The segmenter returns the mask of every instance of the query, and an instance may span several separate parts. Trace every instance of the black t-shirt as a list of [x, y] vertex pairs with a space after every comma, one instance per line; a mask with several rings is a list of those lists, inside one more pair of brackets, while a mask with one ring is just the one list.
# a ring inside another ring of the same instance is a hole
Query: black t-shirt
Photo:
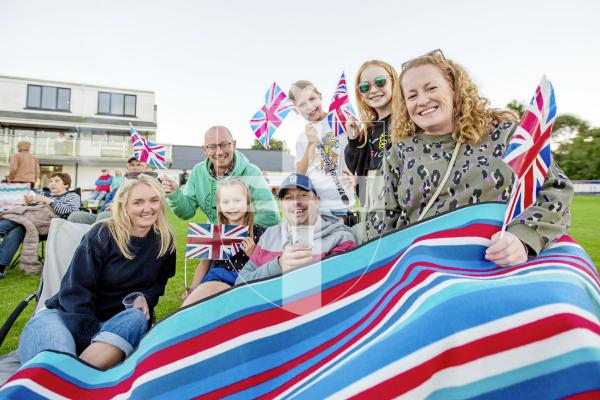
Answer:
[[391, 114], [380, 121], [374, 121], [370, 137], [369, 137], [367, 145], [369, 149], [368, 170], [377, 170], [381, 166], [384, 154], [384, 150], [389, 147], [390, 141], [390, 127]]

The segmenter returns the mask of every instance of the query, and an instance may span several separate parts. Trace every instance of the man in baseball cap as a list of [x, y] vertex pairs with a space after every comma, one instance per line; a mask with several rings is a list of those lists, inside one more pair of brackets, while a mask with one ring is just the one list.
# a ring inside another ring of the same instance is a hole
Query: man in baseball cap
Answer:
[[278, 194], [282, 206], [283, 220], [280, 224], [268, 228], [261, 237], [249, 261], [240, 272], [236, 284], [279, 274], [293, 268], [317, 262], [323, 257], [331, 254], [342, 253], [355, 247], [355, 240], [349, 228], [340, 222], [332, 214], [319, 214], [320, 200], [309, 177], [298, 173], [293, 173], [283, 181]]

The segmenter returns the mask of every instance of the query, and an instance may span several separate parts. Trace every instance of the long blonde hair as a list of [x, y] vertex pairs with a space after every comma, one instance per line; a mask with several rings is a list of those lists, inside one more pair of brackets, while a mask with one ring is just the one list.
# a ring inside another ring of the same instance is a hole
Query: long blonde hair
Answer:
[[[454, 92], [454, 124], [453, 137], [456, 142], [464, 143], [468, 142], [477, 143], [482, 137], [488, 133], [492, 124], [511, 120], [516, 121], [519, 117], [512, 111], [490, 108], [488, 99], [480, 95], [477, 87], [472, 81], [464, 68], [451, 60], [446, 58], [439, 52], [418, 57], [405, 63], [399, 78], [400, 83], [406, 71], [418, 66], [429, 64], [436, 66], [442, 73]], [[422, 130], [411, 121], [405, 102], [405, 98], [400, 84], [400, 96], [392, 101], [392, 142], [396, 143], [400, 140]]]
[[254, 210], [252, 196], [251, 192], [246, 184], [242, 180], [237, 178], [229, 179], [220, 182], [217, 188], [216, 193], [217, 215], [217, 220], [219, 224], [227, 224], [228, 220], [220, 209], [221, 189], [227, 186], [240, 186], [246, 194], [247, 202], [247, 210], [244, 219], [244, 225], [248, 226], [249, 230], [248, 235], [253, 238], [254, 238], [253, 232], [254, 228]]
[[374, 65], [383, 68], [391, 78], [391, 83], [392, 97], [391, 101], [394, 105], [394, 99], [400, 96], [397, 71], [391, 65], [383, 61], [375, 59], [364, 62], [360, 67], [356, 75], [355, 82], [355, 94], [357, 101], [357, 106], [359, 115], [361, 122], [361, 135], [364, 139], [363, 143], [358, 147], [364, 147], [368, 140], [368, 136], [373, 126], [373, 122], [380, 119], [375, 109], [367, 105], [363, 99], [363, 95], [359, 90], [359, 85], [361, 82], [361, 75], [368, 67]]
[[159, 197], [161, 206], [158, 212], [157, 220], [153, 226], [154, 232], [159, 236], [160, 244], [160, 249], [158, 255], [160, 257], [175, 250], [175, 238], [174, 233], [166, 218], [165, 211], [165, 199], [164, 192], [157, 179], [143, 174], [139, 174], [136, 179], [125, 179], [119, 188], [114, 199], [113, 208], [113, 216], [105, 222], [106, 225], [124, 257], [130, 260], [134, 260], [134, 256], [130, 250], [130, 239], [133, 228], [131, 220], [126, 211], [126, 207], [132, 188], [138, 185], [147, 185]]

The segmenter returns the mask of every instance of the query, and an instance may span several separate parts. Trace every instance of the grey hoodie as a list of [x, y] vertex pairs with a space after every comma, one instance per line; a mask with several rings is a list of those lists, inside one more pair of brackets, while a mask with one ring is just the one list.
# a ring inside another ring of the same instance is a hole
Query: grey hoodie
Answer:
[[[281, 224], [268, 228], [261, 237], [249, 261], [240, 272], [236, 281], [236, 285], [246, 282], [277, 275], [282, 272], [278, 259], [281, 255], [284, 247], [292, 244], [292, 229], [285, 219]], [[326, 256], [345, 252], [356, 247], [355, 239], [350, 229], [333, 217], [321, 215], [314, 227], [314, 237], [312, 245], [312, 257], [315, 262], [320, 260]]]

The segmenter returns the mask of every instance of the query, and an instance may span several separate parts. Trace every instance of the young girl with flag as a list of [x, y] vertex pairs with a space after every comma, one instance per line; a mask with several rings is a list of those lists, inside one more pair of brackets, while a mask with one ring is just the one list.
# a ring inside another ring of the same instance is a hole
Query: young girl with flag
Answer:
[[370, 198], [379, 193], [375, 186], [380, 188], [382, 184], [376, 185], [375, 178], [383, 160], [384, 151], [391, 145], [390, 135], [391, 129], [392, 105], [393, 99], [399, 97], [399, 91], [396, 71], [390, 64], [379, 60], [371, 60], [362, 64], [357, 73], [355, 91], [360, 119], [349, 124], [348, 135], [348, 145], [345, 150], [345, 159], [349, 169], [357, 179], [359, 198], [362, 206], [369, 208]]
[[353, 185], [345, 184], [344, 175], [350, 175], [343, 156], [347, 141], [346, 135], [336, 136], [329, 125], [327, 116], [322, 107], [322, 96], [318, 89], [310, 82], [305, 80], [300, 80], [291, 85], [288, 95], [295, 106], [295, 112], [299, 114], [306, 120], [305, 131], [297, 137], [295, 166], [297, 173], [308, 176], [315, 187], [321, 202], [320, 212], [329, 213], [341, 219], [347, 217], [354, 203], [355, 194]]
[[[226, 225], [248, 225], [248, 236], [242, 241], [241, 250], [227, 260], [214, 260], [210, 262], [206, 275], [202, 278], [195, 276], [195, 279], [201, 279], [200, 284], [185, 298], [182, 307], [217, 293], [234, 285], [238, 275], [238, 271], [244, 267], [253, 253], [257, 243], [266, 228], [254, 223], [253, 202], [251, 192], [243, 181], [239, 179], [230, 179], [222, 182], [217, 188], [216, 195], [218, 223]], [[209, 260], [202, 260], [203, 263]]]

